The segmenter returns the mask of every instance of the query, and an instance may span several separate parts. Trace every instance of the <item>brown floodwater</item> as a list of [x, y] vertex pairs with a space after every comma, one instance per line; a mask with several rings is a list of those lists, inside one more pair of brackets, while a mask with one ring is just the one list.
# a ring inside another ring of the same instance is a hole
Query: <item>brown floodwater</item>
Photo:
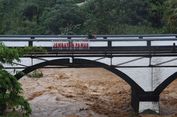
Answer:
[[146, 114], [142, 114], [138, 115], [134, 113], [132, 108], [130, 104], [131, 96], [130, 86], [124, 81], [120, 78], [112, 73], [105, 70], [101, 68], [84, 68], [80, 69], [74, 68], [69, 68], [65, 69], [40, 69], [43, 73], [43, 78], [29, 78], [26, 76], [19, 80], [22, 84], [24, 91], [24, 95], [29, 101], [31, 105], [32, 109], [32, 113], [31, 117], [177, 117], [177, 81], [175, 81], [166, 88], [161, 95], [160, 102], [160, 114], [158, 115]]

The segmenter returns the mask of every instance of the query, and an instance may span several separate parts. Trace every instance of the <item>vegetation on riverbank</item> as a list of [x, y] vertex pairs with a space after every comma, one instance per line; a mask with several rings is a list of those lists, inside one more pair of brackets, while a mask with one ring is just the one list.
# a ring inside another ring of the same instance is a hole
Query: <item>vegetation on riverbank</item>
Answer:
[[133, 34], [166, 33], [177, 33], [177, 1], [173, 0], [110, 0], [27, 0], [0, 0], [0, 18], [0, 34], [86, 34], [90, 33], [103, 34]]

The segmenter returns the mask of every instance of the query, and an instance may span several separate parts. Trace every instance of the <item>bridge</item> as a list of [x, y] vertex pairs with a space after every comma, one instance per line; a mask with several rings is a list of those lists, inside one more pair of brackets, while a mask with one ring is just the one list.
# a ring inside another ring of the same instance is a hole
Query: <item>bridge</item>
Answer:
[[[21, 62], [14, 61], [14, 66], [6, 64], [5, 67], [8, 71], [15, 75], [16, 78], [19, 79], [23, 77], [23, 75], [27, 74], [32, 71], [39, 68], [91, 68], [100, 67], [106, 69], [120, 77], [124, 80], [130, 85], [131, 89], [131, 104], [133, 108], [136, 112], [142, 112], [148, 109], [150, 109], [158, 113], [159, 113], [159, 97], [161, 93], [171, 82], [177, 78], [177, 35], [173, 34], [165, 34], [161, 35], [98, 35], [90, 37], [86, 35], [0, 35], [0, 42], [4, 43], [7, 47], [12, 48], [12, 47], [21, 48], [28, 46], [33, 46], [45, 48], [48, 51], [42, 52], [31, 52], [26, 54], [20, 58]], [[21, 71], [25, 74], [20, 74], [14, 71]]]

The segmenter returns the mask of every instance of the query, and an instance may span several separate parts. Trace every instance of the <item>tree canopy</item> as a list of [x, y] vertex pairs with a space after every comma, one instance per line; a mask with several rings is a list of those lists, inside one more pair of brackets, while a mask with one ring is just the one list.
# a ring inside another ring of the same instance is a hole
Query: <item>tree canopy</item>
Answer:
[[0, 34], [63, 34], [86, 34], [90, 33], [103, 34], [137, 34], [160, 33], [177, 33], [177, 2], [174, 0], [0, 0]]

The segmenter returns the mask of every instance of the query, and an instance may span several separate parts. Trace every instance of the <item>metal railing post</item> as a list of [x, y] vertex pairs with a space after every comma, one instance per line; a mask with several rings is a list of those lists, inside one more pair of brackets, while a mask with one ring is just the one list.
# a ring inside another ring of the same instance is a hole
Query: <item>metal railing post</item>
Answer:
[[173, 50], [171, 51], [176, 52], [176, 43], [173, 43]]
[[149, 40], [147, 41], [147, 45], [149, 52], [149, 66], [151, 66], [152, 57], [151, 54], [151, 41]]
[[112, 46], [112, 41], [108, 41], [108, 48], [111, 48]]
[[107, 50], [109, 54], [109, 50], [110, 51], [110, 55], [109, 55], [112, 60], [112, 48], [111, 50], [112, 46], [112, 41], [108, 41], [108, 50]]
[[28, 46], [31, 47], [33, 46], [33, 41], [32, 40], [36, 38], [34, 37], [30, 37], [31, 40], [28, 42]]

